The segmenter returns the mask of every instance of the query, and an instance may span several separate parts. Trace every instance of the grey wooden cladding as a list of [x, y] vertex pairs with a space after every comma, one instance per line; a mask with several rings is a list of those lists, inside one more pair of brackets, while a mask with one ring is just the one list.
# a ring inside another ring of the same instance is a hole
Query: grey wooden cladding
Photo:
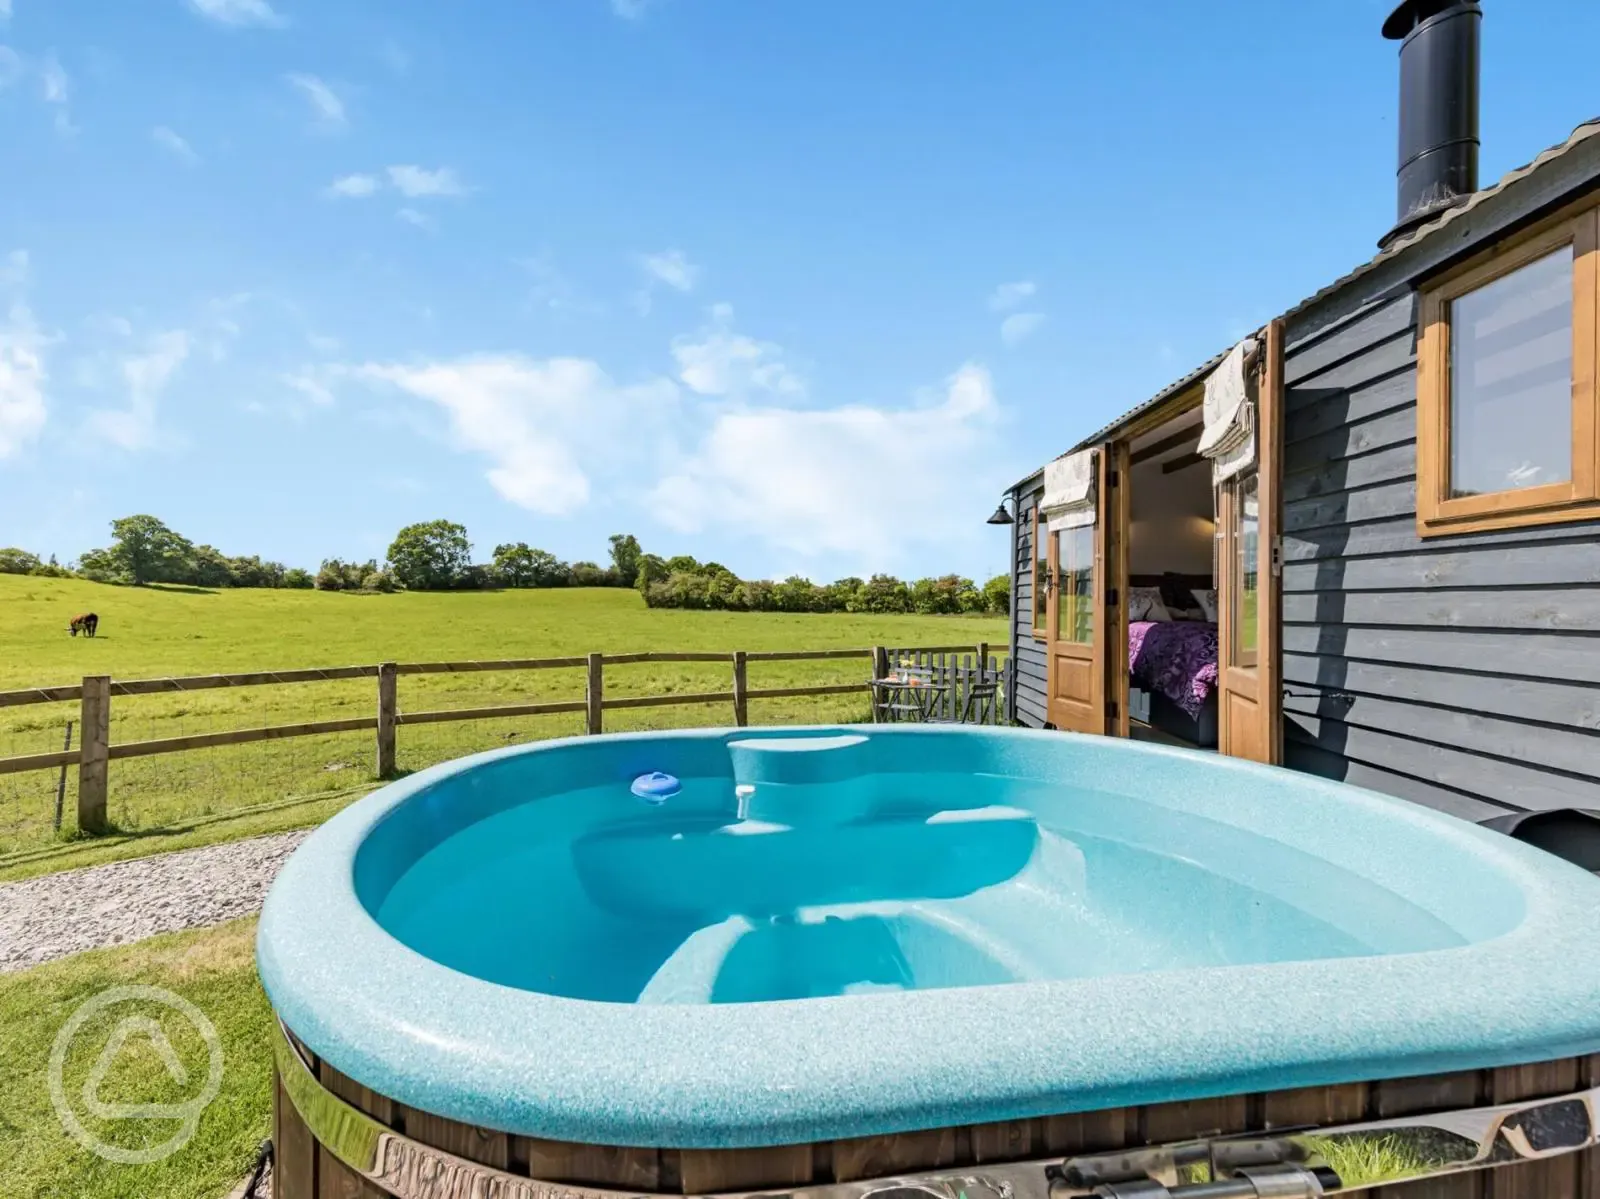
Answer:
[[1283, 641], [1285, 652], [1410, 664], [1487, 675], [1505, 675], [1600, 684], [1600, 639], [1584, 633], [1505, 632], [1442, 628], [1373, 627], [1353, 625], [1285, 625]]
[[1519, 587], [1495, 590], [1449, 588], [1385, 591], [1312, 591], [1289, 593], [1283, 597], [1283, 619], [1289, 623], [1401, 625], [1413, 627], [1568, 632], [1600, 632], [1600, 589], [1583, 587]]
[[1334, 692], [1457, 709], [1515, 720], [1567, 726], [1590, 732], [1600, 730], [1600, 689], [1567, 682], [1481, 675], [1463, 675], [1434, 668], [1334, 658], [1308, 654], [1287, 653], [1284, 657], [1283, 679], [1290, 690], [1305, 691], [1319, 688]]
[[1033, 635], [1033, 566], [1032, 523], [1038, 492], [1028, 491], [1016, 496], [1014, 508], [1016, 512], [1013, 541], [1011, 625], [1010, 719], [1026, 727], [1041, 728], [1047, 723], [1047, 661], [1044, 643]]
[[1512, 809], [1485, 801], [1470, 794], [1397, 770], [1390, 770], [1345, 758], [1342, 754], [1322, 749], [1312, 742], [1286, 737], [1284, 745], [1284, 764], [1289, 768], [1388, 795], [1400, 797], [1473, 822], [1507, 814]]
[[1285, 762], [1293, 767], [1379, 789], [1475, 820], [1513, 809], [1600, 806], [1600, 528], [1573, 525], [1423, 539], [1416, 533], [1415, 299], [1408, 293], [1372, 304], [1292, 346], [1286, 364], [1285, 528], [1282, 585]]

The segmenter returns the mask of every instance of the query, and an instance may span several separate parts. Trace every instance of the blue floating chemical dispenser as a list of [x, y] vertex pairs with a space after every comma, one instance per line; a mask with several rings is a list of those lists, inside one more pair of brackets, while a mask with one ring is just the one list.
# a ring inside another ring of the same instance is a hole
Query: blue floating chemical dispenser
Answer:
[[681, 790], [681, 784], [678, 777], [658, 771], [638, 776], [631, 785], [631, 791], [637, 797], [651, 804], [661, 804]]

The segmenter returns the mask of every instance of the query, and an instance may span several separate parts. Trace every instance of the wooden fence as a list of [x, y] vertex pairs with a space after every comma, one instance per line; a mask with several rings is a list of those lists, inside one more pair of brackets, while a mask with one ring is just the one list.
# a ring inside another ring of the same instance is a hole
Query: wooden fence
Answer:
[[[604, 711], [698, 704], [732, 704], [734, 725], [749, 725], [749, 700], [869, 693], [869, 681], [806, 687], [750, 688], [747, 675], [751, 663], [857, 659], [871, 662], [872, 677], [881, 678], [903, 662], [929, 668], [941, 688], [930, 715], [956, 721], [968, 713], [968, 695], [975, 684], [998, 683], [992, 695], [981, 695], [969, 706], [972, 723], [1003, 724], [1010, 664], [1000, 663], [987, 644], [904, 649], [884, 647], [805, 651], [649, 652], [470, 662], [395, 663], [120, 681], [101, 675], [84, 677], [81, 684], [0, 692], [0, 707], [79, 701], [78, 745], [63, 750], [0, 758], [0, 774], [78, 766], [78, 826], [89, 834], [106, 831], [110, 761], [229, 745], [353, 731], [374, 731], [376, 775], [385, 779], [395, 775], [398, 726], [583, 712], [587, 734], [603, 733]], [[228, 730], [113, 744], [110, 739], [112, 698], [237, 687], [317, 682], [356, 678], [376, 678], [376, 710], [372, 716]], [[399, 676], [468, 672], [581, 668], [587, 670], [584, 696], [573, 700], [408, 712], [399, 707]], [[725, 663], [731, 665], [731, 688], [718, 691], [606, 698], [605, 667], [637, 663]]]

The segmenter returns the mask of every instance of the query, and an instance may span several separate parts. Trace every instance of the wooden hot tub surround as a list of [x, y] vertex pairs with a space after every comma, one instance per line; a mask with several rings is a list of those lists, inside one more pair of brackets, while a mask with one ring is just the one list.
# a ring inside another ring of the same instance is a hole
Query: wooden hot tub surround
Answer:
[[616, 1199], [620, 1196], [711, 1196], [776, 1192], [802, 1199], [862, 1199], [875, 1194], [932, 1199], [1287, 1199], [1358, 1192], [1381, 1199], [1600, 1199], [1600, 1055], [1450, 1074], [1220, 1097], [861, 1138], [745, 1149], [618, 1147], [544, 1140], [476, 1128], [397, 1104], [321, 1063], [291, 1034], [279, 1031], [274, 1096], [274, 1199]]

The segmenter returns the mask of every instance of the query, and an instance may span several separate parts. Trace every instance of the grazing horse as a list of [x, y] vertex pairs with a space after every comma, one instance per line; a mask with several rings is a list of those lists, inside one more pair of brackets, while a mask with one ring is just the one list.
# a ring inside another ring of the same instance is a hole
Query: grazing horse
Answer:
[[98, 615], [92, 612], [78, 615], [72, 618], [69, 625], [69, 631], [71, 635], [76, 636], [80, 630], [88, 637], [95, 637], [98, 624]]

